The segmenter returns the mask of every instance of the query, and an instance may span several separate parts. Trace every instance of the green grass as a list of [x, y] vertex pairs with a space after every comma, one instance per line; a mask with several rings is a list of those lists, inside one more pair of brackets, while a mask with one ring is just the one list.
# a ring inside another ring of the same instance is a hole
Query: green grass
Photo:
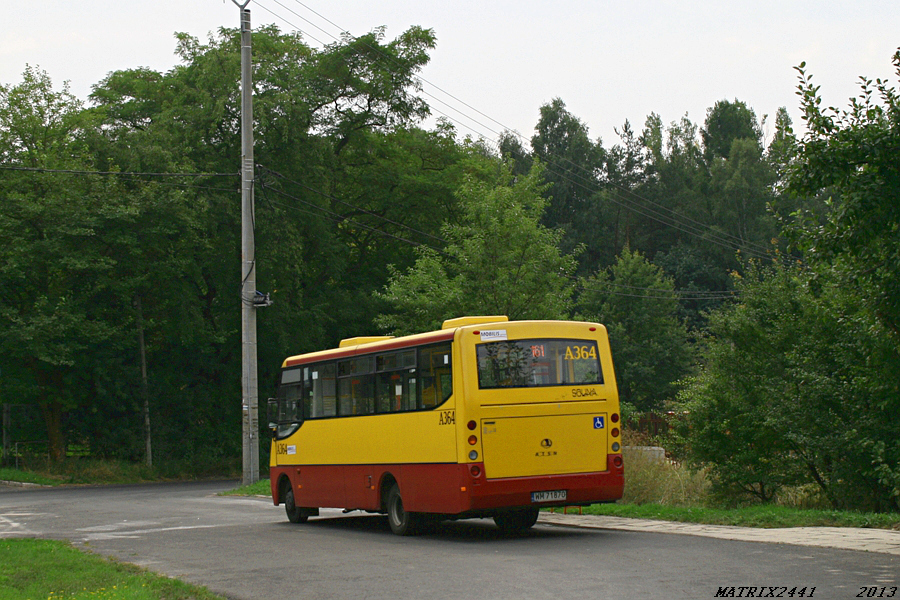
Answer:
[[861, 513], [848, 511], [799, 509], [769, 504], [730, 509], [705, 507], [667, 506], [659, 504], [607, 504], [585, 507], [584, 513], [634, 518], [651, 519], [705, 524], [768, 528], [801, 527], [842, 527], [875, 528], [900, 530], [900, 514], [893, 513]]
[[45, 463], [36, 467], [26, 469], [0, 468], [0, 481], [8, 481], [52, 485], [74, 484], [79, 485], [96, 485], [125, 484], [217, 478], [226, 478], [240, 477], [240, 472], [228, 466], [198, 470], [197, 465], [188, 461], [164, 463], [149, 467], [144, 464], [120, 460], [95, 459], [83, 457], [70, 457], [58, 463]]
[[28, 539], [2, 539], [0, 543], [0, 600], [39, 600], [103, 598], [119, 600], [222, 600], [206, 589], [150, 573], [135, 566], [117, 562], [81, 551], [66, 543], [57, 541]]
[[270, 480], [267, 477], [247, 486], [242, 486], [235, 489], [223, 492], [221, 495], [231, 495], [252, 496], [256, 496], [260, 495], [265, 496], [271, 496]]
[[42, 474], [28, 471], [19, 470], [12, 468], [0, 468], [0, 481], [10, 481], [14, 482], [53, 486], [61, 483], [60, 478], [52, 478]]

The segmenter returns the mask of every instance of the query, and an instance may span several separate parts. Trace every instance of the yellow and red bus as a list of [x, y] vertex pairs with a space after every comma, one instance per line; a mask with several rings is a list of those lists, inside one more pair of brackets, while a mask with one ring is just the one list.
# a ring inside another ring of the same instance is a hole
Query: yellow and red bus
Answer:
[[271, 488], [274, 505], [284, 504], [290, 522], [304, 522], [323, 506], [386, 514], [392, 531], [400, 536], [416, 533], [430, 519], [493, 518], [499, 528], [510, 531], [526, 529], [535, 524], [540, 508], [611, 502], [621, 498], [624, 484], [619, 402], [606, 328], [598, 323], [558, 321], [508, 321], [506, 317], [482, 316], [447, 320], [439, 331], [401, 337], [368, 337], [343, 340], [338, 348], [290, 357], [283, 362], [277, 396], [268, 405], [273, 436], [270, 465]]

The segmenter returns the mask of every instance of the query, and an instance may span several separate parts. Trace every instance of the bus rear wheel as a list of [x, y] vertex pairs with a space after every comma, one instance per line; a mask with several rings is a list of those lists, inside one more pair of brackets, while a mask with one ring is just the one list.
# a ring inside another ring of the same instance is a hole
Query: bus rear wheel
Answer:
[[386, 501], [386, 509], [388, 517], [388, 521], [391, 529], [394, 534], [402, 536], [417, 535], [421, 530], [424, 518], [421, 514], [405, 511], [398, 484], [394, 483], [388, 493]]
[[536, 506], [522, 509], [515, 509], [496, 514], [493, 518], [498, 528], [505, 533], [511, 533], [520, 532], [529, 529], [536, 523], [539, 514], [539, 510]]
[[305, 523], [310, 515], [311, 511], [307, 509], [296, 506], [293, 486], [288, 482], [284, 487], [284, 491], [283, 496], [286, 514], [290, 522], [295, 523]]

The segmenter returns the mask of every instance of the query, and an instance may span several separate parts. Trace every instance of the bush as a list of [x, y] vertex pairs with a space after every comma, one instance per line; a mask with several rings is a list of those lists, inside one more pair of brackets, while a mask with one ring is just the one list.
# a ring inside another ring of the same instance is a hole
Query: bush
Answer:
[[655, 452], [649, 451], [649, 446], [626, 446], [624, 450], [625, 470], [625, 489], [622, 502], [632, 504], [661, 504], [671, 506], [694, 506], [706, 504], [709, 494], [709, 483], [705, 470], [693, 471], [686, 466], [658, 456]]

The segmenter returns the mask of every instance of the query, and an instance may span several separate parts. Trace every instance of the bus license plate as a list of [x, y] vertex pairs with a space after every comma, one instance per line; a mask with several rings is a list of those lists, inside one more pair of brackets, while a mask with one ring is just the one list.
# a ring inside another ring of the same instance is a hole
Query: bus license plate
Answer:
[[531, 495], [531, 499], [533, 503], [557, 501], [564, 501], [567, 497], [567, 490], [556, 490], [554, 491], [549, 491], [533, 492]]

